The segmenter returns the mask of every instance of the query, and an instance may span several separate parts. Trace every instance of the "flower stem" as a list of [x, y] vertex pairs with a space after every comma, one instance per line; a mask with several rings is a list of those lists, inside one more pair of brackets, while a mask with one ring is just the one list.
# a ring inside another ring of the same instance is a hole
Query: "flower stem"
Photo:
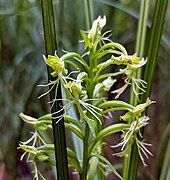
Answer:
[[84, 141], [83, 152], [83, 159], [82, 174], [80, 175], [80, 179], [82, 180], [86, 180], [87, 173], [88, 167], [88, 145], [89, 141], [88, 143], [89, 139], [89, 132], [90, 132], [88, 124], [86, 122], [85, 133]]
[[[85, 135], [83, 143], [84, 143], [83, 148], [83, 161], [82, 170], [82, 174], [80, 174], [80, 180], [86, 180], [87, 177], [88, 167], [89, 154], [88, 153], [89, 141], [89, 137], [90, 131], [89, 126], [86, 121], [85, 124]], [[90, 25], [91, 25], [93, 20], [92, 9], [92, 2], [89, 0], [84, 0], [85, 8], [86, 12], [85, 10], [86, 20], [86, 25], [87, 29], [90, 29]], [[88, 95], [91, 100], [93, 97], [93, 87], [87, 88], [88, 90]], [[92, 79], [95, 77], [91, 76], [91, 80]], [[90, 63], [90, 58], [89, 61]], [[92, 68], [91, 66], [90, 68]]]
[[[89, 139], [90, 131], [88, 123], [86, 121], [85, 126], [85, 135], [84, 140], [83, 144], [84, 142], [83, 153], [83, 159], [82, 174], [80, 179], [82, 180], [86, 180], [87, 176], [88, 166], [89, 156], [88, 151], [89, 153]], [[94, 85], [90, 86], [92, 85], [88, 85], [87, 90], [88, 88], [88, 95], [89, 99], [93, 99], [93, 93]], [[93, 73], [89, 73], [89, 78], [93, 80], [94, 76], [94, 74]], [[90, 116], [90, 113], [87, 115]]]

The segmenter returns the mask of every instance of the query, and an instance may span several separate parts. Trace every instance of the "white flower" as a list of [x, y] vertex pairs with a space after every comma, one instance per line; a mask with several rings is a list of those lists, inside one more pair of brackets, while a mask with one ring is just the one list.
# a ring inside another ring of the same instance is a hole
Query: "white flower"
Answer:
[[[144, 154], [147, 159], [149, 154], [150, 155], [152, 156], [152, 153], [145, 147], [147, 146], [151, 146], [151, 144], [145, 143], [144, 140], [140, 140], [142, 137], [140, 130], [141, 128], [146, 126], [149, 122], [148, 123], [149, 119], [147, 116], [143, 116], [141, 117], [135, 121], [131, 123], [131, 125], [129, 129], [124, 135], [123, 140], [119, 143], [116, 145], [111, 147], [114, 148], [121, 147], [121, 152], [114, 154], [115, 155], [122, 156], [126, 156], [126, 151], [128, 147], [128, 142], [129, 144], [134, 143], [136, 143], [139, 155], [140, 158], [144, 166], [147, 166], [144, 160], [143, 156]], [[139, 137], [140, 136], [138, 139], [137, 133], [139, 133]]]
[[104, 26], [105, 26], [106, 22], [106, 17], [105, 15], [102, 19], [101, 16], [100, 16], [95, 20], [93, 22], [92, 27], [89, 32], [88, 37], [92, 42], [93, 44], [94, 42], [94, 41], [98, 33], [100, 34], [101, 31]]
[[94, 97], [100, 97], [100, 95], [107, 91], [111, 90], [110, 89], [116, 81], [117, 80], [110, 78], [112, 77], [108, 77], [108, 78], [103, 81], [104, 82], [99, 83], [96, 85], [93, 93]]

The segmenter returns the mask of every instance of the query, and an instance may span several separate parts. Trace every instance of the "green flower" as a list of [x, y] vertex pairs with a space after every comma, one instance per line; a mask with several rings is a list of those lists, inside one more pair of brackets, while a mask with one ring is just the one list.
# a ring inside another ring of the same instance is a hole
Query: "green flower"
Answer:
[[147, 60], [146, 60], [143, 58], [137, 57], [136, 54], [132, 55], [126, 55], [122, 54], [121, 56], [117, 57], [116, 58], [113, 54], [111, 58], [113, 63], [114, 64], [121, 65], [125, 65], [129, 68], [136, 69], [141, 67], [146, 64]]
[[[133, 91], [137, 98], [138, 98], [138, 95], [142, 94], [142, 92], [146, 92], [145, 90], [147, 86], [147, 84], [144, 80], [135, 78], [134, 73], [139, 69], [146, 64], [147, 60], [143, 59], [145, 58], [140, 58], [135, 55], [123, 55], [119, 57], [116, 57], [112, 56], [112, 57], [113, 64], [122, 65], [126, 65], [126, 68], [122, 69], [120, 69], [120, 73], [121, 72], [127, 76], [125, 79], [125, 84], [120, 88], [114, 91], [111, 92], [117, 94], [115, 98], [115, 99], [119, 98], [119, 97], [129, 85], [133, 85], [132, 86]], [[141, 92], [139, 92], [138, 89], [141, 91], [143, 91]]]
[[66, 84], [66, 88], [68, 88], [71, 93], [75, 96], [80, 95], [82, 90], [82, 87], [80, 83], [72, 82], [71, 81]]
[[130, 127], [128, 131], [124, 132], [123, 136], [123, 140], [119, 143], [116, 145], [111, 147], [114, 148], [121, 147], [121, 152], [115, 154], [113, 155], [122, 156], [126, 156], [126, 152], [129, 147], [128, 144], [131, 144], [136, 143], [139, 155], [140, 158], [144, 166], [147, 166], [144, 160], [143, 154], [147, 159], [149, 154], [150, 155], [152, 156], [152, 154], [147, 148], [147, 146], [151, 146], [151, 144], [145, 143], [144, 140], [140, 140], [138, 137], [137, 133], [139, 133], [139, 136], [142, 137], [141, 132], [140, 133], [141, 128], [146, 126], [149, 122], [148, 123], [149, 119], [147, 116], [143, 116], [137, 119], [137, 120], [132, 122]]
[[136, 117], [140, 117], [143, 111], [144, 112], [146, 108], [147, 107], [152, 104], [156, 102], [157, 101], [151, 101], [148, 97], [146, 101], [147, 102], [138, 105], [134, 108], [133, 113], [134, 113]]
[[65, 68], [64, 61], [62, 61], [55, 53], [55, 56], [50, 55], [49, 54], [47, 59], [43, 54], [43, 56], [44, 60], [47, 65], [51, 67], [51, 68], [55, 71], [50, 74], [54, 77], [58, 75], [60, 73], [61, 73], [65, 72]]

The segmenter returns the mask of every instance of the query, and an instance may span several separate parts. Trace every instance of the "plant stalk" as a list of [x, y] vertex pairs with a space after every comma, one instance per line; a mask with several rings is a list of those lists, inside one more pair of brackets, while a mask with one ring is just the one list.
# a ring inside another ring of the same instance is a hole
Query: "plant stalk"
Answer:
[[92, 4], [92, 0], [84, 0], [85, 10], [86, 24], [87, 29], [90, 29], [90, 27], [93, 21], [93, 17]]
[[[55, 119], [53, 115], [52, 121], [53, 131], [53, 135], [55, 151], [56, 168], [57, 172], [57, 179], [60, 180], [65, 180], [69, 179], [68, 172], [68, 162], [67, 158], [66, 139], [65, 134], [64, 119], [62, 119], [58, 122], [57, 123], [58, 120], [56, 116]], [[43, 23], [44, 31], [45, 46], [46, 52], [46, 56], [55, 54], [54, 53], [56, 49], [57, 51], [56, 37], [55, 32], [56, 34], [55, 28], [54, 17], [52, 0], [41, 0], [42, 12]], [[61, 109], [62, 105], [62, 101], [57, 101], [54, 105], [51, 110], [51, 114]], [[52, 69], [48, 67], [47, 68], [49, 81], [53, 81], [54, 80], [52, 76], [51, 75]], [[57, 99], [62, 99], [61, 89], [61, 85], [59, 83], [59, 86], [57, 94]], [[53, 89], [50, 93], [50, 98], [51, 100], [55, 98], [55, 90]]]
[[[87, 176], [88, 168], [89, 156], [88, 152], [89, 148], [89, 139], [90, 131], [88, 123], [86, 121], [85, 126], [85, 135], [83, 143], [84, 143], [83, 152], [83, 159], [82, 174], [80, 179], [82, 180], [86, 180]], [[89, 85], [88, 84], [87, 90], [88, 88], [88, 95], [89, 99], [93, 99], [93, 94], [94, 84], [93, 86]], [[93, 80], [94, 76], [94, 73], [89, 73], [89, 78]], [[91, 62], [91, 58], [89, 61]], [[92, 67], [91, 67], [92, 69], [94, 68]], [[90, 117], [90, 114], [89, 115]]]
[[[88, 168], [88, 160], [89, 156], [88, 152], [89, 142], [89, 138], [90, 130], [88, 125], [86, 121], [85, 126], [85, 135], [83, 143], [83, 157], [82, 174], [80, 175], [80, 179], [82, 180], [86, 180], [87, 176]], [[89, 29], [90, 29], [90, 27], [92, 23], [93, 19], [92, 10], [92, 4], [91, 0], [84, 0], [85, 8], [86, 24], [86, 28]], [[88, 95], [91, 100], [93, 98], [93, 94], [92, 95], [91, 90], [93, 93], [93, 90], [91, 87], [88, 92]], [[93, 79], [93, 77], [90, 78]], [[90, 63], [90, 58], [89, 61]]]
[[167, 180], [168, 178], [168, 174], [169, 172], [167, 171], [170, 171], [169, 168], [170, 170], [170, 154], [169, 156], [170, 148], [170, 141], [169, 139], [168, 143], [165, 155], [163, 163], [162, 168], [161, 174], [159, 180], [165, 180], [166, 179]]
[[83, 143], [84, 143], [83, 148], [83, 159], [82, 174], [80, 175], [80, 179], [82, 180], [86, 180], [87, 173], [88, 169], [88, 150], [89, 136], [89, 132], [90, 132], [88, 124], [86, 123], [85, 131], [85, 135]]
[[148, 96], [150, 96], [151, 93], [152, 83], [154, 75], [154, 71], [156, 67], [157, 60], [160, 43], [162, 34], [165, 17], [168, 4], [168, 0], [157, 0], [155, 6], [154, 14], [153, 18], [154, 17], [147, 44], [146, 53], [147, 59], [148, 61], [145, 68], [144, 73], [144, 78], [143, 78], [147, 83], [147, 88], [146, 93], [142, 95], [141, 100], [143, 102], [145, 102]]

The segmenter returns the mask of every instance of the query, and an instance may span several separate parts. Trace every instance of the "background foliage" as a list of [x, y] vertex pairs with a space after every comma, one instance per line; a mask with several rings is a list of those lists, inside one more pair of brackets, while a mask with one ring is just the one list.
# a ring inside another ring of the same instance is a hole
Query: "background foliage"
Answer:
[[[1, 114], [0, 123], [0, 179], [6, 177], [17, 177], [21, 178], [30, 177], [30, 170], [28, 166], [25, 162], [20, 162], [19, 159], [21, 152], [17, 150], [18, 142], [25, 137], [30, 135], [27, 133], [31, 130], [23, 124], [17, 115], [22, 111], [27, 110], [26, 114], [37, 116], [44, 114], [49, 110], [43, 99], [37, 100], [38, 95], [42, 92], [36, 85], [47, 81], [46, 69], [42, 59], [43, 49], [43, 38], [42, 23], [40, 5], [40, 1], [36, 0], [0, 0], [0, 90], [0, 110]], [[149, 112], [152, 116], [150, 124], [145, 133], [146, 139], [153, 144], [152, 149], [154, 156], [147, 161], [148, 166], [147, 170], [141, 166], [139, 172], [140, 179], [154, 179], [158, 178], [161, 169], [167, 144], [162, 141], [163, 134], [169, 122], [169, 114], [168, 107], [170, 107], [169, 101], [170, 97], [170, 85], [169, 72], [170, 66], [168, 57], [170, 56], [170, 7], [168, 7], [167, 13], [158, 61], [157, 68], [155, 75], [152, 94], [152, 99], [158, 101]], [[136, 39], [136, 35], [137, 23], [139, 15], [139, 7], [140, 1], [124, 0], [117, 1], [111, 0], [94, 0], [94, 19], [99, 15], [106, 15], [107, 19], [107, 30], [112, 29], [112, 40], [120, 43], [124, 45], [130, 54], [134, 54], [134, 47]], [[77, 42], [80, 38], [80, 34], [79, 29], [85, 29], [84, 1], [76, 0], [54, 0], [54, 10], [56, 17], [57, 37], [59, 49], [79, 51], [80, 53], [82, 48]], [[104, 152], [112, 163], [111, 153], [111, 149], [107, 148]], [[153, 15], [152, 9], [155, 1], [151, 1], [149, 15], [151, 20]], [[47, 177], [51, 178], [51, 171], [48, 169]], [[166, 143], [167, 142], [170, 132], [165, 138]], [[108, 94], [109, 98], [113, 98], [112, 95]], [[151, 23], [149, 20], [148, 29]], [[112, 141], [112, 138], [105, 141]], [[125, 94], [123, 98], [127, 99]], [[107, 123], [113, 123], [108, 120]], [[62, 54], [62, 50], [58, 53]]]

